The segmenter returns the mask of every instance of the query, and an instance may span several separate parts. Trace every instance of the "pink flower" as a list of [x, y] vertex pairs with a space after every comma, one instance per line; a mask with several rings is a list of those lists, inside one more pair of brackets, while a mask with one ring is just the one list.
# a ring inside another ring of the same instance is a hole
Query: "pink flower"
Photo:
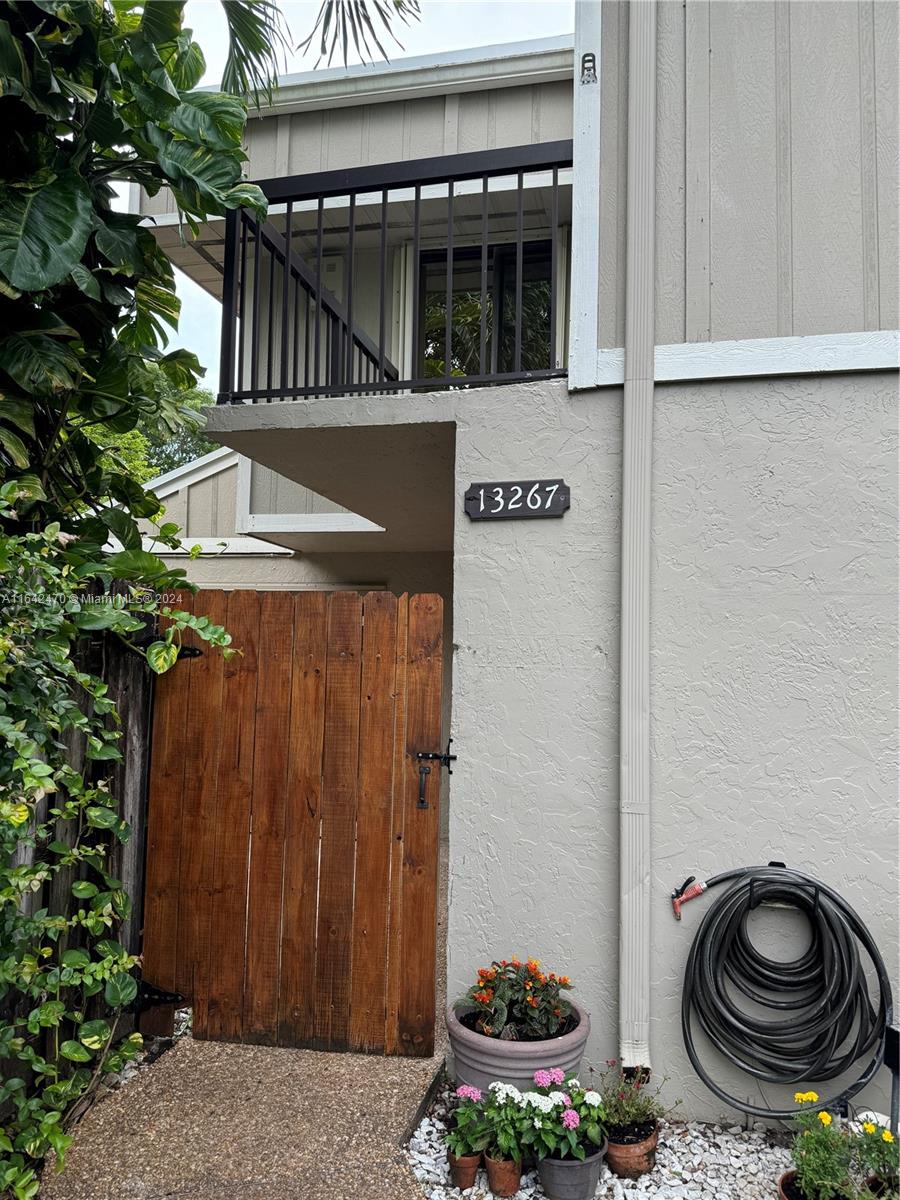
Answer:
[[471, 1100], [477, 1102], [482, 1100], [482, 1091], [472, 1086], [464, 1084], [457, 1088], [456, 1094], [458, 1098]]
[[547, 1070], [539, 1069], [534, 1073], [533, 1078], [534, 1083], [540, 1087], [549, 1087], [553, 1081], [553, 1072]]
[[578, 1112], [569, 1107], [562, 1115], [562, 1125], [568, 1130], [572, 1130], [578, 1127], [580, 1123], [580, 1118]]
[[564, 1103], [567, 1107], [571, 1107], [572, 1103], [571, 1097], [566, 1093], [562, 1093]]
[[565, 1079], [565, 1075], [563, 1069], [556, 1067], [558, 1068], [552, 1068], [548, 1073], [552, 1083], [558, 1085], [563, 1083]]

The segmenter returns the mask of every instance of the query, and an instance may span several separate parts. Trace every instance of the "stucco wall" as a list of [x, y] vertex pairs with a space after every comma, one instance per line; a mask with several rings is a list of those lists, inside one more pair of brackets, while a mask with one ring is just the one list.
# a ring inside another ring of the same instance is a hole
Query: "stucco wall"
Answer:
[[[896, 376], [856, 376], [657, 387], [654, 430], [651, 706], [653, 822], [652, 1056], [655, 1070], [672, 1077], [671, 1093], [684, 1097], [687, 1111], [715, 1113], [720, 1107], [693, 1076], [682, 1048], [680, 1029], [681, 976], [690, 941], [714, 892], [686, 906], [681, 926], [672, 917], [667, 893], [691, 873], [703, 878], [730, 868], [780, 859], [836, 886], [869, 924], [898, 987], [898, 822], [896, 737], [897, 685]], [[721, 1078], [744, 1095], [760, 1096], [750, 1079], [725, 1072]], [[885, 1112], [884, 1085], [869, 1096]]]

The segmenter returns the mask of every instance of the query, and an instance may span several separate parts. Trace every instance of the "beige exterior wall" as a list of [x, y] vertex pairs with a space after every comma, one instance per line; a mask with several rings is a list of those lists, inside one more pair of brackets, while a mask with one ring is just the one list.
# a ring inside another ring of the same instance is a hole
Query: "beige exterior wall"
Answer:
[[[887, 0], [688, 0], [660, 0], [658, 29], [657, 210], [657, 343], [672, 343], [898, 328], [897, 6]], [[604, 113], [602, 157], [616, 162], [622, 140]], [[623, 345], [600, 318], [600, 345]], [[619, 180], [604, 180], [604, 201], [609, 208]], [[620, 7], [610, 4], [610, 25], [621, 19]], [[604, 54], [615, 34], [604, 34]]]

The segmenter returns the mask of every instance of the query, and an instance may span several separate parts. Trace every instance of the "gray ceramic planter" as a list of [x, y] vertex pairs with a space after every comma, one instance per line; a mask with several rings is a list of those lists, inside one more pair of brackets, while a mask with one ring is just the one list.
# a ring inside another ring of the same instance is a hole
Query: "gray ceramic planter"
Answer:
[[590, 1032], [589, 1014], [576, 1001], [571, 1000], [573, 1011], [579, 1020], [577, 1027], [567, 1035], [542, 1041], [507, 1041], [474, 1032], [461, 1023], [451, 1005], [447, 1011], [447, 1027], [453, 1055], [456, 1084], [468, 1084], [484, 1091], [491, 1082], [499, 1081], [511, 1084], [523, 1091], [533, 1087], [533, 1075], [536, 1070], [557, 1067], [577, 1073], [583, 1056], [585, 1044]]
[[606, 1142], [596, 1153], [587, 1157], [584, 1161], [546, 1158], [538, 1162], [538, 1173], [542, 1187], [549, 1200], [593, 1200], [599, 1182], [601, 1165], [606, 1147]]

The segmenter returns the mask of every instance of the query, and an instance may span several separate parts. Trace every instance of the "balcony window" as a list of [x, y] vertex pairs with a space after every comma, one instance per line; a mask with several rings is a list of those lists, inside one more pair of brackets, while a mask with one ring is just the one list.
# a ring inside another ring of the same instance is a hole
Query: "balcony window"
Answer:
[[492, 384], [565, 375], [569, 223], [571, 219], [571, 143], [552, 143], [262, 182], [271, 204], [264, 222], [245, 211], [229, 215], [226, 232], [221, 402], [251, 402], [358, 393], [405, 392]]

